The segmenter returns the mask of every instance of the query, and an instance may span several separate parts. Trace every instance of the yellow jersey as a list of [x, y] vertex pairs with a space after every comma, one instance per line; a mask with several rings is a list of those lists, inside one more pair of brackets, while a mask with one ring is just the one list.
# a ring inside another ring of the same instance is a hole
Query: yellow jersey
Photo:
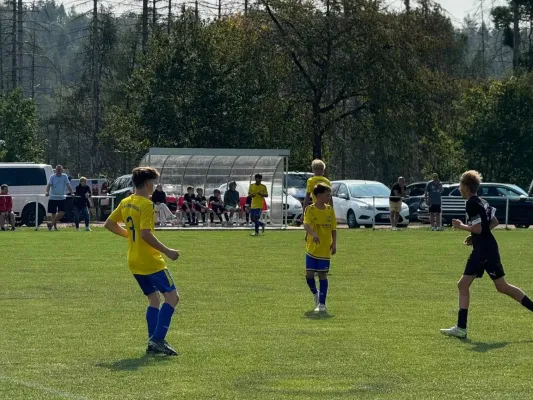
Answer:
[[320, 241], [319, 243], [314, 243], [312, 235], [307, 235], [306, 240], [306, 252], [311, 256], [318, 259], [330, 259], [331, 255], [332, 233], [337, 228], [336, 217], [333, 209], [330, 205], [326, 204], [324, 209], [318, 209], [315, 205], [311, 205], [308, 207], [304, 217], [304, 224], [308, 224], [318, 237]]
[[154, 205], [152, 201], [144, 197], [133, 194], [122, 201], [109, 217], [110, 220], [119, 223], [124, 221], [128, 236], [128, 263], [130, 271], [134, 274], [145, 275], [149, 275], [160, 271], [166, 269], [166, 264], [160, 252], [149, 245], [141, 238], [141, 231], [149, 229], [154, 232], [155, 217]]
[[307, 180], [307, 183], [306, 192], [311, 194], [312, 202], [314, 203], [316, 202], [316, 198], [314, 194], [313, 193], [314, 188], [320, 183], [325, 184], [331, 187], [331, 183], [328, 179], [323, 176], [313, 176]]
[[254, 183], [250, 185], [249, 191], [249, 195], [251, 195], [256, 194], [254, 195], [256, 196], [252, 197], [251, 205], [251, 209], [263, 209], [264, 201], [264, 197], [257, 195], [259, 194], [268, 195], [268, 192], [266, 186], [262, 184], [258, 185]]

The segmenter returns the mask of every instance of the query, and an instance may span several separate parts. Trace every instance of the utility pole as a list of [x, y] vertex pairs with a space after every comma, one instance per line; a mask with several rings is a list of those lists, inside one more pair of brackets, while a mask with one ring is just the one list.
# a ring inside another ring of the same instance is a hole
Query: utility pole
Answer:
[[157, 13], [156, 4], [157, 0], [153, 0], [152, 3], [153, 7], [152, 14], [152, 31], [154, 31], [156, 27], [157, 17]]
[[169, 37], [171, 32], [172, 18], [172, 0], [168, 0], [168, 16], [167, 29], [167, 33]]
[[23, 0], [18, 0], [18, 8], [17, 12], [18, 22], [18, 33], [17, 37], [18, 45], [18, 83], [19, 87], [23, 88], [23, 72], [24, 68], [23, 57], [24, 31], [23, 33]]
[[196, 22], [200, 21], [199, 20], [199, 15], [198, 0], [195, 0], [195, 14]]
[[247, 15], [248, 11], [248, 0], [245, 0], [244, 9], [244, 14]]
[[11, 73], [12, 77], [12, 89], [14, 90], [17, 86], [17, 4], [16, 0], [12, 0], [12, 69]]
[[99, 129], [99, 120], [100, 116], [99, 103], [99, 81], [98, 72], [99, 48], [98, 44], [99, 40], [98, 35], [98, 0], [93, 0], [93, 15], [92, 38], [92, 126], [91, 159], [91, 173], [95, 176], [97, 150], [97, 136]]
[[[4, 81], [3, 62], [3, 43], [4, 42], [0, 41], [0, 93], [1, 95], [4, 91]], [[2, 20], [0, 17], [0, 34], [2, 31]]]
[[519, 15], [519, 5], [518, 0], [513, 0], [513, 67], [515, 72], [518, 69], [520, 60], [520, 38]]
[[[36, 36], [35, 21], [33, 21], [32, 38], [32, 50], [30, 78], [31, 84], [31, 95], [32, 101], [35, 97], [35, 58], [36, 40]], [[34, 18], [35, 14], [35, 10], [34, 1], [32, 4], [32, 18]]]
[[146, 47], [148, 39], [148, 0], [143, 0], [142, 22], [142, 50], [143, 54], [146, 50]]
[[484, 2], [485, 1], [481, 0], [480, 4], [481, 6], [481, 17], [482, 21], [481, 25], [482, 53], [482, 78], [486, 78], [486, 56], [485, 31], [484, 10]]
[[222, 0], [218, 0], [218, 18], [220, 21], [222, 14]]

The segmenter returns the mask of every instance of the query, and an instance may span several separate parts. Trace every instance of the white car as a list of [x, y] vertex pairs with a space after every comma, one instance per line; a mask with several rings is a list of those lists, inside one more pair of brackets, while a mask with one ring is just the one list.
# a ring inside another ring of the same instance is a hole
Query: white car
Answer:
[[[294, 197], [289, 194], [287, 197], [287, 216], [288, 220], [298, 219], [302, 217], [303, 208], [301, 202]], [[248, 196], [248, 190], [251, 182], [245, 181], [236, 181], [237, 187], [236, 189], [239, 193], [241, 198]], [[229, 183], [220, 186], [219, 189], [223, 195], [226, 190], [227, 190]], [[262, 182], [269, 190], [272, 186], [270, 182]], [[282, 197], [279, 193], [279, 196], [273, 196], [276, 198]], [[283, 196], [282, 201], [284, 201], [285, 196]], [[269, 201], [267, 201], [267, 205], [269, 205]], [[273, 189], [276, 190], [276, 188]]]
[[[332, 191], [333, 205], [338, 223], [345, 223], [351, 228], [356, 228], [360, 226], [372, 227], [375, 218], [376, 225], [390, 225], [390, 214], [389, 203], [390, 189], [382, 183], [374, 181], [352, 180], [332, 181]], [[405, 227], [409, 225], [409, 208], [403, 201], [400, 215], [399, 226]]]

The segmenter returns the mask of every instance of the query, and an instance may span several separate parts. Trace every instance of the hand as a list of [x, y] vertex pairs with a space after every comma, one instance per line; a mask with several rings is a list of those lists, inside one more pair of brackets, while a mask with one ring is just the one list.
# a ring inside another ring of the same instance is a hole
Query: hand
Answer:
[[466, 237], [464, 243], [467, 246], [471, 246], [473, 245], [472, 240], [472, 236], [470, 235]]
[[457, 219], [453, 219], [452, 222], [452, 226], [457, 229], [460, 229], [463, 225], [462, 221]]
[[319, 237], [315, 235], [314, 237], [313, 235], [313, 242], [317, 244], [321, 243], [320, 242], [320, 241]]
[[47, 193], [46, 191], [45, 196], [48, 197], [49, 195], [48, 191]]
[[171, 249], [167, 249], [167, 250], [165, 253], [166, 256], [173, 261], [176, 261], [178, 258], [180, 254], [179, 255], [179, 250]]
[[86, 193], [85, 196], [87, 199], [91, 196], [90, 195], [89, 193]]
[[336, 247], [336, 243], [332, 243], [331, 248], [330, 246], [331, 251], [331, 255], [335, 255], [337, 250]]

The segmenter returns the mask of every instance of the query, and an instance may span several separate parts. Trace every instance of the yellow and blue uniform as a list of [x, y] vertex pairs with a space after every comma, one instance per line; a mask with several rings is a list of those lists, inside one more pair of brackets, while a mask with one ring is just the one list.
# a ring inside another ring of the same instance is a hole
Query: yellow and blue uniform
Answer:
[[167, 292], [174, 290], [175, 286], [161, 253], [143, 240], [141, 234], [141, 230], [150, 230], [154, 233], [155, 219], [154, 203], [147, 198], [134, 194], [122, 200], [118, 207], [110, 215], [109, 219], [117, 223], [124, 222], [128, 235], [128, 263], [130, 271], [134, 275], [145, 295], [148, 295], [156, 291]]
[[328, 179], [323, 176], [319, 176], [315, 175], [307, 180], [306, 192], [311, 194], [312, 202], [316, 204], [316, 197], [313, 192], [314, 188], [320, 183], [324, 184], [330, 187], [331, 187], [331, 183]]
[[332, 238], [332, 232], [337, 230], [336, 216], [333, 209], [330, 205], [326, 204], [324, 209], [319, 209], [313, 204], [308, 207], [304, 217], [304, 224], [309, 225], [319, 239], [319, 243], [315, 243], [311, 235], [307, 235], [306, 242], [306, 269], [317, 271], [328, 271], [330, 266]]
[[251, 204], [250, 208], [253, 210], [253, 209], [257, 209], [262, 210], [263, 208], [264, 201], [264, 197], [259, 194], [266, 196], [268, 195], [268, 192], [266, 186], [262, 184], [256, 185], [258, 184], [254, 183], [250, 185], [249, 192], [249, 196], [254, 195], [256, 196], [252, 197]]

